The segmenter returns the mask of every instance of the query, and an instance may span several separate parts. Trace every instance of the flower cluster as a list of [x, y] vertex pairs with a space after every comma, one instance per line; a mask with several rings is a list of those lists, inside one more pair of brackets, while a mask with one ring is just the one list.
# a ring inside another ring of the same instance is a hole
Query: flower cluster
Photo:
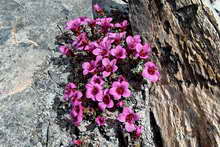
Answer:
[[[96, 115], [94, 120], [98, 126], [102, 126], [106, 125], [107, 118], [104, 116], [104, 112], [108, 111], [117, 110], [120, 112], [116, 118], [120, 122], [127, 132], [134, 134], [139, 138], [144, 127], [137, 125], [140, 118], [138, 114], [136, 113], [125, 103], [126, 99], [132, 96], [132, 92], [131, 87], [120, 69], [120, 63], [125, 63], [129, 64], [129, 62], [134, 60], [143, 63], [143, 70], [139, 74], [143, 76], [143, 78], [147, 79], [152, 82], [156, 82], [160, 79], [160, 74], [157, 67], [153, 62], [149, 61], [151, 54], [151, 46], [147, 43], [142, 43], [141, 36], [139, 35], [132, 36], [126, 31], [129, 24], [127, 20], [117, 23], [114, 22], [113, 18], [104, 16], [104, 10], [97, 4], [93, 6], [94, 10], [100, 17], [94, 19], [86, 17], [81, 17], [71, 20], [66, 23], [65, 30], [69, 31], [76, 38], [69, 40], [59, 47], [59, 51], [64, 55], [72, 57], [77, 56], [79, 53], [83, 52], [85, 56], [91, 57], [88, 60], [83, 62], [81, 66], [82, 70], [82, 75], [86, 77], [87, 81], [82, 90], [74, 83], [68, 83], [65, 88], [64, 93], [64, 100], [70, 102], [71, 106], [70, 114], [74, 125], [78, 127], [85, 117], [85, 109], [91, 107], [97, 107], [93, 109], [100, 112]], [[129, 70], [124, 72], [130, 72]]]

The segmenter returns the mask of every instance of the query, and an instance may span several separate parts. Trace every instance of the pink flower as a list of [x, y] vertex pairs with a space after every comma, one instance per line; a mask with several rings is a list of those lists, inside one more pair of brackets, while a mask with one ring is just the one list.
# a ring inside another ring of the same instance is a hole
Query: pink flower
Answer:
[[87, 24], [89, 18], [85, 16], [80, 16], [82, 17], [79, 17], [81, 23], [79, 24], [83, 25]]
[[83, 114], [80, 114], [76, 116], [72, 116], [72, 121], [75, 126], [79, 126], [83, 119]]
[[115, 105], [118, 107], [123, 107], [125, 103], [124, 101], [120, 101]]
[[149, 44], [141, 45], [139, 42], [136, 46], [136, 57], [140, 57], [142, 59], [146, 59], [150, 56], [151, 50], [151, 46], [150, 48]]
[[81, 91], [76, 90], [73, 94], [71, 98], [70, 97], [71, 101], [71, 104], [74, 105], [78, 103], [80, 103], [80, 99], [82, 96], [83, 95]]
[[66, 23], [66, 27], [65, 28], [66, 30], [70, 30], [74, 32], [79, 32], [80, 31], [81, 19], [80, 18], [76, 18], [76, 19], [71, 20]]
[[89, 43], [89, 41], [87, 37], [87, 34], [86, 33], [82, 33], [78, 36], [77, 37], [75, 41], [73, 41], [72, 45], [76, 48], [80, 50], [83, 50], [85, 47], [86, 49], [86, 47]]
[[103, 57], [101, 56], [96, 56], [96, 61], [95, 59], [96, 65], [96, 70], [94, 71], [98, 72], [102, 72], [103, 70], [102, 61]]
[[119, 46], [115, 46], [117, 47], [111, 50], [112, 57], [113, 56], [114, 56], [118, 59], [125, 59], [127, 54], [125, 48], [121, 47], [123, 46], [117, 45]]
[[136, 130], [135, 123], [134, 125], [135, 121], [139, 120], [139, 116], [135, 113], [134, 113], [132, 109], [128, 107], [124, 107], [123, 110], [123, 112], [119, 114], [118, 118], [117, 118], [119, 121], [124, 123], [125, 124], [125, 128], [128, 132], [132, 132]]
[[95, 75], [91, 78], [90, 83], [92, 84], [96, 84], [103, 85], [104, 83], [103, 79], [102, 78], [102, 77]]
[[76, 85], [73, 83], [68, 83], [65, 88], [64, 91], [64, 100], [69, 100], [69, 98], [73, 96], [76, 90], [75, 87], [76, 89]]
[[79, 126], [81, 122], [83, 119], [83, 109], [84, 109], [82, 105], [80, 104], [82, 103], [78, 103], [74, 105], [73, 105], [72, 109], [70, 113], [70, 114], [72, 118], [73, 123], [75, 126]]
[[67, 56], [72, 54], [72, 51], [66, 46], [61, 46], [60, 45], [59, 50], [63, 55], [67, 55]]
[[98, 46], [97, 42], [93, 41], [95, 42], [91, 42], [86, 46], [85, 46], [84, 50], [92, 52], [92, 51], [98, 47]]
[[107, 89], [105, 91], [104, 89], [104, 94], [102, 98], [102, 99], [97, 100], [99, 101], [98, 107], [99, 105], [99, 108], [103, 111], [107, 108], [112, 108], [114, 105], [114, 103], [112, 99], [111, 98], [111, 97], [108, 92], [110, 91]]
[[88, 25], [92, 28], [94, 28], [96, 25], [96, 20], [90, 18], [86, 18], [88, 19], [86, 20]]
[[117, 81], [120, 82], [124, 81], [127, 82], [127, 81], [124, 76], [121, 75], [119, 76]]
[[113, 40], [116, 44], [119, 44], [124, 37], [125, 39], [126, 33], [127, 32], [123, 32], [119, 33], [108, 33], [108, 37]]
[[103, 10], [98, 4], [94, 4], [96, 5], [93, 5], [93, 9], [98, 13], [104, 12], [103, 11]]
[[105, 125], [106, 119], [104, 117], [98, 116], [95, 120], [98, 126], [102, 126]]
[[98, 100], [98, 101], [102, 99], [103, 95], [103, 89], [102, 91], [103, 87], [102, 86], [98, 84], [93, 84], [89, 83], [87, 84], [86, 85], [86, 97], [92, 99], [94, 101]]
[[140, 35], [135, 35], [134, 37], [130, 36], [129, 35], [126, 39], [126, 42], [128, 46], [130, 49], [134, 49], [138, 43], [141, 43]]
[[126, 20], [124, 20], [124, 21], [120, 23], [116, 23], [115, 26], [117, 28], [122, 29], [120, 30], [125, 31], [128, 25], [128, 21]]
[[142, 71], [142, 75], [145, 79], [146, 77], [149, 81], [153, 82], [157, 82], [159, 80], [160, 76], [160, 74], [157, 67], [156, 66], [153, 62], [147, 62], [146, 64], [145, 62], [143, 73]]
[[140, 137], [143, 131], [144, 127], [142, 126], [135, 126], [136, 130], [135, 131], [135, 135], [136, 137]]
[[105, 34], [109, 29], [109, 28], [113, 27], [113, 24], [111, 23], [112, 19], [113, 18], [107, 17], [103, 18], [99, 18], [95, 20], [97, 20], [97, 22], [96, 24], [100, 25], [102, 28], [102, 30]]
[[113, 82], [111, 90], [110, 88], [110, 93], [114, 98], [115, 100], [119, 100], [122, 96], [125, 97], [129, 97], [131, 94], [130, 90], [128, 89], [129, 85], [128, 82], [123, 81], [121, 82], [116, 81], [114, 82]]
[[107, 77], [112, 73], [116, 71], [117, 71], [118, 67], [116, 65], [117, 60], [115, 59], [111, 60], [111, 62], [108, 58], [104, 58], [102, 61], [102, 63], [104, 67], [103, 76], [104, 78]]
[[83, 63], [82, 65], [83, 71], [83, 75], [87, 75], [89, 73], [95, 72], [97, 63], [97, 61], [91, 60], [93, 61]]
[[96, 49], [94, 49], [92, 53], [97, 56], [108, 57], [109, 55], [110, 50], [111, 48], [112, 40], [111, 40], [107, 37], [105, 37], [99, 44]]
[[82, 105], [80, 104], [82, 103], [78, 103], [72, 106], [72, 108], [71, 112], [70, 112], [72, 117], [73, 115], [74, 117], [78, 115], [82, 115], [83, 113], [83, 109], [84, 109]]
[[80, 140], [74, 140], [71, 142], [75, 145], [76, 145], [80, 146], [82, 143], [82, 141]]

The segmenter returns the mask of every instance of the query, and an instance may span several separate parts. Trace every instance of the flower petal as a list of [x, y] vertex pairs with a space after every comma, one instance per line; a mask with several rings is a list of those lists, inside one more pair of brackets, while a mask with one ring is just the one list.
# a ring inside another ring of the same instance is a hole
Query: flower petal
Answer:
[[86, 62], [82, 64], [82, 68], [85, 69], [87, 69], [90, 65], [90, 63], [88, 62]]
[[96, 100], [100, 102], [103, 101], [103, 93], [101, 91], [100, 93], [96, 95]]
[[118, 120], [121, 122], [125, 122], [126, 120], [126, 114], [125, 116], [122, 112], [121, 115], [120, 113], [117, 119]]
[[96, 56], [101, 54], [101, 49], [97, 49], [99, 48], [95, 49], [91, 52], [95, 55], [96, 55]]
[[132, 132], [136, 130], [135, 125], [134, 124], [126, 123], [125, 124], [125, 128], [128, 132]]
[[111, 108], [115, 105], [114, 104], [113, 100], [110, 100], [109, 105], [108, 103], [107, 108]]
[[121, 84], [126, 90], [129, 86], [129, 83], [125, 81], [122, 81]]
[[123, 113], [126, 114], [134, 113], [132, 109], [128, 107], [124, 107], [123, 109]]
[[102, 61], [102, 63], [105, 67], [106, 66], [110, 64], [110, 60], [108, 58], [104, 58]]
[[129, 89], [125, 89], [123, 95], [121, 96], [126, 97], [132, 96], [131, 95], [131, 91]]
[[139, 52], [143, 49], [143, 47], [139, 42], [136, 46], [136, 51]]
[[132, 36], [128, 36], [126, 39], [126, 43], [128, 44], [132, 44], [133, 43], [133, 39]]
[[106, 105], [102, 102], [98, 104], [99, 108], [103, 111], [106, 109]]

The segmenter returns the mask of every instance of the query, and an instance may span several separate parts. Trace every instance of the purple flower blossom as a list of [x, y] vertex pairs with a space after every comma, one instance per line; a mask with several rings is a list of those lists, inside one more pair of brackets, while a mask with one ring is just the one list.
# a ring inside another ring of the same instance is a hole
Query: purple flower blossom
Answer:
[[104, 12], [103, 11], [103, 10], [98, 4], [94, 4], [96, 5], [93, 5], [93, 9], [98, 13]]
[[135, 35], [134, 37], [130, 36], [129, 36], [126, 38], [126, 42], [129, 48], [130, 49], [134, 49], [138, 43], [141, 43], [140, 35]]
[[119, 44], [124, 37], [126, 36], [126, 32], [122, 32], [120, 33], [108, 33], [108, 37], [113, 40], [115, 44]]
[[78, 103], [72, 106], [72, 110], [71, 110], [70, 114], [72, 118], [73, 123], [75, 126], [79, 126], [81, 122], [83, 119], [83, 109], [84, 109], [82, 105], [80, 104], [82, 103]]
[[94, 74], [90, 81], [91, 84], [98, 84], [102, 86], [104, 83], [103, 79], [102, 78], [102, 77], [95, 75]]
[[104, 117], [98, 116], [95, 120], [98, 126], [102, 126], [105, 125], [106, 119]]
[[104, 90], [104, 94], [102, 98], [102, 99], [97, 100], [99, 101], [99, 105], [98, 103], [99, 108], [103, 111], [107, 108], [112, 108], [114, 105], [113, 99], [112, 101], [110, 94], [109, 96], [109, 90], [107, 89]]
[[146, 59], [150, 56], [151, 50], [151, 48], [149, 44], [141, 45], [139, 42], [136, 46], [136, 57], [140, 57], [142, 59]]
[[127, 81], [124, 76], [121, 75], [119, 76], [117, 81], [120, 82], [124, 81], [127, 82]]
[[147, 62], [146, 64], [145, 62], [143, 73], [142, 71], [142, 75], [145, 79], [146, 77], [149, 81], [153, 82], [157, 82], [159, 80], [160, 76], [160, 74], [157, 67], [156, 66], [153, 62]]
[[78, 115], [82, 115], [83, 113], [83, 109], [84, 109], [82, 105], [80, 104], [82, 103], [78, 103], [72, 106], [72, 108], [71, 113], [70, 111], [71, 116], [75, 116], [74, 117]]
[[86, 49], [86, 47], [89, 43], [89, 39], [87, 38], [87, 34], [86, 33], [82, 33], [78, 36], [77, 37], [75, 41], [73, 41], [72, 45], [76, 48], [80, 50], [83, 50], [85, 47]]
[[111, 52], [112, 56], [116, 57], [118, 59], [125, 59], [127, 54], [125, 48], [121, 47], [123, 46], [117, 45], [119, 46], [115, 46], [117, 47], [111, 50]]
[[103, 89], [102, 91], [103, 87], [102, 86], [98, 84], [93, 84], [90, 83], [86, 84], [86, 97], [93, 100], [93, 101], [97, 101], [95, 100], [100, 101], [102, 99], [103, 95]]
[[72, 51], [66, 46], [60, 46], [59, 49], [60, 52], [64, 55], [68, 56], [72, 54]]
[[80, 16], [82, 17], [79, 17], [81, 23], [79, 24], [83, 25], [87, 24], [89, 18], [85, 16]]
[[144, 127], [142, 126], [135, 126], [136, 130], [135, 131], [135, 135], [137, 138], [140, 137], [143, 131]]
[[92, 52], [92, 51], [98, 47], [98, 46], [97, 42], [93, 41], [95, 42], [91, 42], [86, 46], [85, 46], [84, 50]]
[[122, 29], [120, 30], [125, 31], [128, 25], [128, 21], [126, 20], [124, 20], [124, 21], [120, 23], [116, 23], [115, 26], [117, 28]]
[[116, 65], [117, 60], [115, 59], [111, 60], [111, 62], [108, 58], [104, 58], [102, 61], [102, 63], [104, 67], [103, 76], [104, 78], [107, 77], [112, 73], [116, 71], [117, 71], [118, 67]]
[[68, 83], [65, 88], [64, 91], [64, 100], [69, 100], [69, 98], [73, 96], [76, 90], [75, 87], [76, 89], [76, 85], [73, 83]]
[[123, 81], [121, 82], [115, 81], [114, 83], [113, 81], [112, 88], [110, 90], [110, 94], [113, 96], [115, 100], [119, 100], [122, 96], [125, 97], [129, 97], [131, 94], [131, 92], [128, 88], [129, 86], [128, 82]]
[[82, 65], [83, 71], [83, 75], [87, 75], [89, 73], [95, 72], [97, 63], [97, 61], [91, 60], [93, 61], [83, 63]]
[[99, 69], [98, 68], [102, 67], [102, 61], [103, 57], [98, 55], [97, 57], [96, 55], [96, 61], [95, 59], [97, 70], [99, 73]]
[[139, 116], [135, 113], [134, 113], [132, 109], [128, 107], [124, 107], [123, 110], [123, 112], [119, 114], [118, 118], [117, 119], [121, 122], [125, 124], [125, 128], [128, 132], [132, 132], [136, 130], [135, 123], [134, 125], [135, 121], [139, 120]]
[[92, 53], [97, 56], [108, 57], [109, 55], [110, 50], [111, 48], [112, 40], [111, 40], [107, 37], [105, 37], [99, 44], [96, 49], [94, 49]]
[[111, 22], [112, 20], [112, 18], [108, 17], [104, 17], [106, 18], [99, 18], [95, 20], [97, 20], [97, 24], [101, 26], [102, 28], [102, 32], [106, 33], [109, 29], [110, 28], [114, 26]]
[[71, 20], [66, 23], [66, 27], [65, 28], [66, 30], [70, 30], [74, 32], [79, 32], [80, 31], [81, 19], [80, 18], [76, 18], [76, 19]]
[[92, 28], [94, 28], [96, 25], [96, 20], [95, 19], [87, 18], [86, 20], [88, 25]]
[[83, 114], [79, 114], [81, 115], [73, 116], [72, 117], [72, 121], [75, 126], [79, 126], [83, 119]]
[[71, 99], [71, 104], [74, 105], [78, 103], [80, 103], [80, 99], [83, 95], [81, 91], [75, 90], [75, 91], [70, 99]]

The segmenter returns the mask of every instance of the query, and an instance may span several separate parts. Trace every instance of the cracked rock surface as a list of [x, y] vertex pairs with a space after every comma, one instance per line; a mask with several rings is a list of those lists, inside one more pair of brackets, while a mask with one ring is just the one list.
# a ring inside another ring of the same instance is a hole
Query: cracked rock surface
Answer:
[[[0, 147], [27, 147], [32, 146], [40, 147], [44, 146], [53, 147], [68, 145], [70, 138], [67, 132], [63, 129], [55, 122], [56, 112], [52, 109], [55, 97], [59, 91], [62, 94], [57, 85], [49, 76], [48, 73], [51, 67], [49, 56], [54, 56], [50, 50], [55, 48], [54, 39], [58, 32], [57, 24], [63, 25], [67, 18], [69, 19], [83, 15], [84, 16], [92, 16], [92, 12], [91, 8], [92, 2], [91, 0], [18, 0], [0, 0], [0, 7], [0, 82]], [[65, 78], [61, 81], [65, 83]]]
[[[88, 146], [102, 146], [111, 147], [128, 145], [121, 134], [121, 140], [117, 138], [118, 136], [113, 128], [108, 128], [104, 138], [101, 130], [96, 127], [88, 130], [86, 122], [83, 122], [81, 127], [79, 127], [80, 133], [66, 119], [66, 113], [62, 103], [63, 87], [67, 82], [70, 70], [67, 65], [70, 61], [67, 59], [64, 60], [56, 50], [54, 44], [56, 35], [60, 34], [57, 25], [63, 26], [67, 20], [80, 16], [85, 16], [92, 17], [92, 4], [98, 3], [110, 12], [113, 9], [119, 9], [127, 13], [127, 4], [120, 0], [64, 0], [1, 0], [0, 3], [0, 93], [0, 147], [65, 147], [70, 146], [70, 142], [80, 136], [88, 143]], [[147, 92], [143, 90], [134, 94], [138, 101], [136, 103], [137, 111], [143, 118], [141, 122], [145, 129], [141, 142], [137, 142], [137, 146], [141, 145], [149, 147], [154, 147], [150, 123], [150, 116], [148, 108], [149, 96], [149, 92], [146, 87]]]
[[155, 60], [160, 67], [161, 77], [159, 84], [154, 86], [151, 95], [151, 109], [156, 121], [157, 126], [159, 127], [158, 131], [161, 135], [162, 141], [164, 147], [170, 147], [174, 146], [179, 147], [194, 147], [198, 146], [205, 147], [220, 147], [220, 100], [219, 102], [220, 94], [220, 30], [219, 28], [220, 24], [210, 8], [206, 4], [203, 0], [178, 0], [172, 1], [130, 0], [129, 7], [130, 18], [133, 32], [141, 32], [145, 40], [151, 43], [152, 47], [154, 48]]

